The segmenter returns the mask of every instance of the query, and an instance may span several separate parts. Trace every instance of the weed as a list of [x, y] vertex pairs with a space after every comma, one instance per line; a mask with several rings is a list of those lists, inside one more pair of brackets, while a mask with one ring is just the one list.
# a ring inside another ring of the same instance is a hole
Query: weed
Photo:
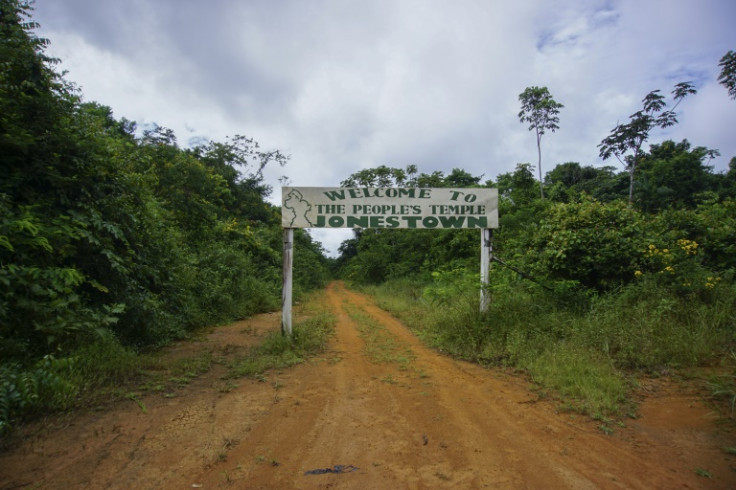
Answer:
[[441, 472], [437, 472], [436, 471], [435, 476], [441, 480], [446, 481], [450, 481], [451, 479], [451, 477]]
[[[408, 346], [397, 339], [392, 335], [378, 322], [372, 316], [350, 304], [346, 304], [345, 308], [349, 316], [356, 323], [360, 336], [364, 341], [364, 350], [372, 362], [379, 364], [387, 363], [396, 364], [401, 371], [407, 371], [416, 357], [415, 353]], [[384, 382], [396, 383], [393, 379]]]
[[228, 450], [238, 445], [240, 441], [237, 439], [227, 438], [227, 437], [223, 439], [223, 447]]
[[[447, 354], [486, 365], [502, 365], [530, 376], [538, 386], [569, 410], [591, 416], [599, 412], [618, 418], [637, 418], [631, 396], [637, 373], [670, 372], [674, 369], [698, 366], [724, 355], [723, 346], [733, 345], [736, 324], [732, 313], [736, 298], [736, 288], [726, 279], [705, 296], [681, 295], [660, 278], [640, 279], [612, 292], [593, 294], [577, 291], [575, 301], [563, 301], [559, 291], [549, 292], [529, 283], [521, 283], [508, 271], [492, 269], [493, 299], [490, 310], [485, 314], [478, 314], [478, 291], [471, 274], [456, 270], [437, 274], [424, 296], [416, 294], [427, 284], [417, 279], [391, 280], [381, 285], [362, 288], [365, 292], [374, 295], [378, 304], [402, 320], [427, 344]], [[736, 411], [736, 367], [732, 373], [712, 379], [710, 385], [714, 399], [721, 401], [733, 418]], [[736, 365], [736, 353], [728, 363]]]
[[221, 393], [228, 393], [235, 389], [239, 386], [237, 383], [231, 381], [227, 381], [223, 384], [222, 384], [218, 390]]
[[707, 470], [697, 467], [699, 468], [695, 468], [694, 472], [699, 476], [711, 479], [713, 478], [712, 474]]
[[263, 382], [267, 381], [263, 373], [269, 370], [286, 368], [302, 362], [307, 358], [323, 351], [328, 340], [334, 329], [335, 317], [324, 312], [294, 325], [293, 335], [290, 339], [279, 332], [274, 332], [266, 336], [259, 345], [251, 349], [249, 353], [234, 362], [225, 378], [252, 377]]
[[135, 402], [141, 409], [143, 413], [147, 413], [147, 409], [143, 402], [139, 399], [140, 394], [130, 392], [126, 397], [130, 400]]
[[[734, 367], [731, 373], [711, 377], [708, 384], [711, 391], [711, 395], [715, 400], [723, 403], [730, 417], [733, 417], [736, 410], [736, 367]], [[728, 361], [732, 364], [736, 364], [736, 352], [731, 351]]]

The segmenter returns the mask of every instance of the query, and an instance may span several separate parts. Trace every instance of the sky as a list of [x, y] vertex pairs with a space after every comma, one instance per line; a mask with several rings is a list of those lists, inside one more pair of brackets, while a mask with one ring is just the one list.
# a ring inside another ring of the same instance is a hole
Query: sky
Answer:
[[[531, 86], [545, 87], [562, 107], [558, 130], [542, 137], [542, 171], [564, 162], [621, 167], [615, 159], [601, 161], [597, 147], [618, 123], [626, 123], [647, 93], [658, 88], [668, 97], [676, 82], [691, 81], [699, 91], [677, 107], [679, 125], [651, 134], [649, 144], [671, 139], [720, 150], [721, 156], [709, 162], [717, 173], [725, 171], [736, 152], [736, 102], [717, 81], [721, 56], [736, 48], [736, 3], [732, 0], [236, 0], [37, 0], [33, 17], [41, 26], [36, 33], [52, 42], [46, 53], [61, 59], [60, 70], [81, 89], [84, 99], [111, 107], [116, 118], [134, 120], [141, 128], [155, 124], [174, 130], [181, 148], [242, 134], [256, 139], [264, 149], [277, 149], [291, 157], [286, 167], [266, 168], [265, 177], [274, 190], [269, 200], [280, 205], [280, 177], [287, 176], [290, 186], [336, 186], [357, 170], [385, 165], [403, 168], [412, 163], [425, 173], [460, 168], [487, 181], [514, 169], [519, 162], [537, 164], [536, 138], [519, 119], [519, 94]], [[312, 230], [312, 234], [332, 256], [350, 230]]]

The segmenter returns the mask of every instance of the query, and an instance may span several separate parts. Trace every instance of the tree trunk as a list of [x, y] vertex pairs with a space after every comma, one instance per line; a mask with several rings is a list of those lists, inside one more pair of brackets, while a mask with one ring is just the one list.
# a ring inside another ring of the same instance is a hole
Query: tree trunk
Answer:
[[632, 164], [629, 169], [629, 175], [630, 179], [629, 188], [629, 195], [628, 202], [631, 204], [633, 201], [633, 192], [634, 178], [635, 164]]
[[540, 195], [543, 202], [545, 198], [543, 188], [542, 172], [541, 161], [542, 157], [541, 156], [541, 136], [538, 127], [536, 131], [537, 135], [538, 159], [538, 171], [539, 177]]

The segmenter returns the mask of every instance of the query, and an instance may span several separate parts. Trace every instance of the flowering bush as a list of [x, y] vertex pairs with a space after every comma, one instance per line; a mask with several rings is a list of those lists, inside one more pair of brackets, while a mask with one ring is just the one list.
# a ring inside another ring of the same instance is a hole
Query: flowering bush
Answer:
[[720, 283], [722, 278], [705, 268], [702, 263], [703, 249], [696, 241], [684, 238], [680, 238], [670, 245], [658, 247], [654, 244], [649, 244], [642, 252], [642, 266], [634, 272], [634, 278], [639, 279], [645, 276], [654, 280], [659, 284], [667, 287], [681, 294], [702, 294], [713, 290]]
[[531, 240], [527, 252], [527, 261], [537, 274], [545, 275], [557, 280], [574, 280], [587, 287], [601, 291], [613, 288], [632, 280], [641, 259], [641, 250], [647, 242], [645, 235], [645, 217], [639, 211], [623, 202], [602, 203], [587, 197], [580, 202], [553, 205]]

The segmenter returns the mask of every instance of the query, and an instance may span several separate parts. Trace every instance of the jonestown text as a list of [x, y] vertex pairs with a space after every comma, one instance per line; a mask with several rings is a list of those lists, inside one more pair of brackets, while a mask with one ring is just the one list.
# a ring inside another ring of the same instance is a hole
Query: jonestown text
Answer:
[[282, 227], [287, 228], [414, 228], [419, 229], [498, 228], [498, 198], [497, 189], [479, 188], [458, 189], [446, 188], [343, 188], [283, 187], [282, 192]]

